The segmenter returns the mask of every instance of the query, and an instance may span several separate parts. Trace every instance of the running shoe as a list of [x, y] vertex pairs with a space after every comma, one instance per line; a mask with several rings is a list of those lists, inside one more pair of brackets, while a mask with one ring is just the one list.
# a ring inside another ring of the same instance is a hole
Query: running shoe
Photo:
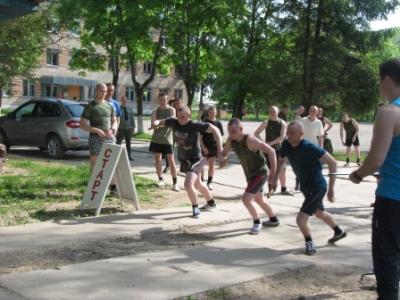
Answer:
[[211, 183], [208, 183], [207, 186], [209, 190], [213, 190], [213, 187]]
[[201, 213], [200, 212], [198, 207], [194, 207], [193, 210], [193, 218], [199, 218]]
[[200, 206], [200, 210], [205, 211], [212, 210], [210, 209], [215, 209], [217, 205], [215, 202], [212, 204], [207, 204], [201, 207]]
[[294, 195], [287, 190], [284, 191], [283, 192], [282, 190], [281, 195], [294, 196]]
[[306, 243], [306, 249], [305, 254], [311, 256], [315, 255], [316, 253], [316, 251], [313, 241], [309, 241], [307, 242]]
[[349, 167], [349, 163], [346, 162], [343, 166], [344, 167]]
[[341, 239], [345, 238], [347, 235], [347, 233], [343, 230], [340, 234], [336, 235], [334, 235], [330, 240], [329, 238], [328, 243], [332, 243], [332, 244], [340, 240]]
[[111, 190], [110, 192], [110, 196], [114, 197], [118, 197], [118, 193], [116, 189], [115, 190]]
[[172, 190], [176, 191], [177, 193], [180, 189], [178, 185], [179, 184], [174, 184], [172, 188]]
[[165, 185], [164, 181], [163, 180], [159, 180], [159, 182], [157, 184], [158, 187], [164, 187]]
[[269, 227], [276, 227], [280, 225], [280, 224], [279, 220], [275, 222], [274, 222], [270, 220], [266, 220], [268, 221], [263, 221], [262, 224], [262, 226]]
[[262, 225], [260, 224], [254, 224], [249, 233], [251, 235], [258, 235], [260, 232]]

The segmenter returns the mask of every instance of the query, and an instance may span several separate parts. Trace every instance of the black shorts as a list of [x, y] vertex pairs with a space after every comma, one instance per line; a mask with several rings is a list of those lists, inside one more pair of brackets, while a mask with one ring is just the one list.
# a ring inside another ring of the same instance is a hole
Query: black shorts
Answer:
[[217, 145], [215, 144], [211, 144], [213, 145], [205, 145], [205, 146], [208, 150], [209, 151], [208, 155], [204, 155], [206, 154], [202, 151], [202, 155], [205, 157], [210, 158], [217, 157], [217, 150], [218, 152]]
[[149, 151], [155, 153], [162, 153], [163, 155], [168, 154], [172, 154], [174, 153], [173, 149], [173, 145], [162, 144], [156, 143], [151, 142], [149, 147]]
[[[270, 169], [271, 168], [270, 163], [268, 157], [268, 155], [264, 153], [264, 157], [265, 156], [268, 169]], [[280, 154], [280, 149], [274, 149], [275, 151], [277, 161], [279, 160]], [[286, 164], [285, 162], [284, 169], [286, 169]]]
[[192, 159], [184, 160], [179, 159], [180, 163], [180, 172], [186, 173], [188, 172], [192, 172], [198, 175], [200, 174], [201, 170], [204, 165], [206, 159], [204, 158], [190, 158]]
[[245, 192], [252, 194], [256, 194], [260, 192], [263, 192], [263, 188], [267, 180], [268, 176], [269, 175], [258, 175], [252, 178], [247, 182], [248, 184], [245, 190]]
[[317, 209], [324, 211], [325, 209], [323, 205], [323, 199], [327, 191], [326, 190], [322, 190], [310, 192], [308, 194], [304, 194], [305, 198], [305, 199], [300, 210], [301, 211], [311, 216], [313, 216]]
[[348, 139], [346, 138], [345, 144], [347, 147], [351, 147], [351, 145], [355, 146], [359, 146], [360, 145], [358, 136], [357, 135], [355, 141], [353, 144], [352, 139]]

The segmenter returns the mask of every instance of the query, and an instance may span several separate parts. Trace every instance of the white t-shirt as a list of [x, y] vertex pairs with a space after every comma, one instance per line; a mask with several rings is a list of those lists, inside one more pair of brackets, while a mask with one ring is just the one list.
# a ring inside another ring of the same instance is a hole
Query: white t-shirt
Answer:
[[304, 138], [313, 143], [319, 146], [319, 142], [318, 141], [317, 136], [324, 136], [324, 132], [322, 123], [320, 120], [316, 119], [312, 121], [307, 117], [305, 117], [301, 119], [304, 127], [304, 134], [303, 138]]

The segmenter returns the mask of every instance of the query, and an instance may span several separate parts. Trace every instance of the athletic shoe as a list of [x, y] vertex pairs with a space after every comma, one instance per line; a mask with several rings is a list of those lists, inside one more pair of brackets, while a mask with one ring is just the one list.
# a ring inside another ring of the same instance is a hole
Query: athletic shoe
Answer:
[[269, 227], [276, 227], [280, 225], [280, 224], [279, 220], [275, 222], [274, 222], [270, 220], [266, 220], [268, 221], [263, 221], [262, 224], [262, 226]]
[[115, 190], [111, 190], [110, 192], [110, 196], [114, 197], [118, 197], [118, 193], [116, 189]]
[[167, 173], [169, 171], [169, 167], [167, 166], [166, 166], [163, 171], [163, 173]]
[[357, 166], [361, 166], [361, 163], [359, 162], [357, 162]]
[[193, 208], [193, 218], [199, 218], [201, 213], [200, 212], [198, 207], [194, 207], [196, 208]]
[[251, 235], [258, 235], [260, 232], [261, 228], [261, 224], [254, 224], [252, 228], [249, 233]]
[[163, 180], [159, 180], [158, 184], [156, 185], [159, 187], [164, 187], [165, 185], [164, 181]]
[[178, 184], [174, 184], [172, 188], [172, 190], [176, 191], [177, 192], [180, 190]]
[[336, 235], [334, 235], [330, 240], [329, 238], [328, 243], [334, 243], [340, 240], [341, 239], [345, 238], [347, 235], [347, 233], [343, 230], [340, 234]]
[[311, 256], [315, 255], [316, 252], [313, 241], [310, 241], [306, 242], [306, 249], [305, 254]]
[[209, 190], [213, 190], [213, 187], [211, 183], [208, 183], [207, 186]]
[[343, 166], [344, 167], [349, 167], [349, 163], [346, 162]]
[[281, 195], [294, 196], [294, 195], [287, 190], [284, 191], [283, 192], [282, 190]]
[[212, 203], [214, 204], [209, 205], [211, 204], [207, 204], [201, 207], [200, 206], [200, 210], [205, 211], [212, 210], [210, 209], [215, 209], [217, 205], [216, 203]]

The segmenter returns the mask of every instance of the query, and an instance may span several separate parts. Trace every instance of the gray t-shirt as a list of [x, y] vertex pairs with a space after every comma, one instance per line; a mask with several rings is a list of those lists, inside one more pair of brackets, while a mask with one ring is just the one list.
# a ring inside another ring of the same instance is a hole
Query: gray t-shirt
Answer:
[[178, 120], [175, 118], [169, 118], [165, 120], [164, 125], [171, 128], [173, 131], [174, 138], [178, 145], [178, 154], [180, 160], [187, 160], [191, 158], [202, 158], [201, 151], [198, 133], [207, 131], [210, 123], [199, 122], [195, 122], [191, 120], [185, 125], [180, 125]]

